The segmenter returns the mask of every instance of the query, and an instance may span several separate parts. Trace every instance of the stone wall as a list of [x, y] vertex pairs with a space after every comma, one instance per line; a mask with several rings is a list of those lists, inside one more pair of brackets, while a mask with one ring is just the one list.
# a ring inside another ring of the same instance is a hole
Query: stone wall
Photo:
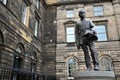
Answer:
[[[84, 9], [86, 12], [86, 18], [88, 18], [92, 20], [96, 25], [99, 24], [105, 23], [107, 26], [106, 30], [107, 30], [108, 41], [102, 42], [95, 42], [95, 46], [99, 55], [99, 61], [102, 57], [106, 56], [108, 57], [112, 60], [112, 64], [113, 70], [114, 71], [116, 75], [116, 79], [120, 80], [119, 79], [119, 66], [118, 64], [120, 63], [119, 56], [120, 51], [119, 32], [119, 28], [120, 24], [118, 23], [119, 19], [119, 13], [118, 6], [120, 5], [119, 3], [115, 3], [111, 1], [108, 0], [107, 2], [107, 0], [103, 2], [99, 1], [99, 3], [97, 2], [92, 2], [92, 1], [89, 3], [82, 3], [82, 2], [78, 4], [78, 3], [73, 4], [68, 2], [64, 4], [64, 1], [62, 4], [58, 4], [57, 9], [57, 38], [56, 55], [56, 71], [57, 79], [63, 80], [67, 80], [69, 78], [68, 75], [68, 67], [67, 63], [68, 59], [72, 58], [76, 59], [77, 63], [77, 71], [84, 71], [86, 69], [84, 61], [84, 54], [82, 50], [80, 48], [80, 51], [77, 50], [75, 43], [72, 43], [70, 44], [66, 42], [66, 36], [65, 25], [70, 24], [75, 26], [75, 23], [79, 20], [78, 13], [81, 9]], [[93, 11], [93, 7], [97, 5], [103, 5], [103, 16], [97, 17], [95, 17]], [[66, 18], [66, 10], [68, 10], [69, 9], [73, 9], [74, 13], [74, 17], [72, 18]]]
[[[26, 0], [26, 2], [28, 6], [28, 12], [27, 23], [25, 24], [22, 23], [21, 18], [22, 2], [25, 0], [8, 0], [6, 5], [4, 5], [0, 0], [0, 31], [2, 32], [4, 41], [3, 44], [1, 44], [2, 49], [0, 50], [2, 51], [1, 54], [0, 62], [1, 62], [0, 66], [4, 66], [13, 68], [14, 63], [14, 59], [16, 55], [17, 55], [22, 58], [22, 69], [26, 71], [31, 71], [31, 62], [34, 62], [36, 65], [36, 70], [37, 72], [41, 72], [42, 64], [42, 45], [42, 40], [43, 34], [41, 34], [42, 32], [40, 30], [43, 30], [44, 26], [45, 19], [44, 15], [45, 11], [44, 5], [45, 5], [41, 0], [40, 7], [42, 9], [36, 9], [36, 2], [33, 0]], [[35, 19], [36, 17], [40, 17], [41, 21], [38, 36], [36, 36], [38, 37], [34, 36], [35, 23]], [[21, 55], [19, 55], [16, 51], [16, 49], [19, 44], [22, 44], [24, 49], [24, 53], [23, 51]], [[34, 52], [36, 55], [36, 59], [33, 58]], [[8, 56], [8, 60], [7, 58], [6, 56]]]
[[44, 31], [43, 46], [44, 44], [43, 50], [43, 54], [42, 55], [43, 57], [42, 56], [43, 61], [43, 74], [44, 72], [47, 76], [51, 77], [52, 80], [54, 80], [56, 76], [56, 20], [55, 22], [56, 16], [56, 7], [54, 6], [46, 6], [46, 10], [44, 11], [46, 11], [45, 16], [46, 16], [45, 21], [46, 19]]

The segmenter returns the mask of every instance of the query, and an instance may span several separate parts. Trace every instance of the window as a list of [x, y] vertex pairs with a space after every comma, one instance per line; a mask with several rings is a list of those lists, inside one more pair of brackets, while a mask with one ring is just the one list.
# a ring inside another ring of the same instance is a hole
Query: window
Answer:
[[[19, 44], [18, 45], [16, 49], [16, 54], [21, 54], [19, 55], [15, 55], [14, 60], [13, 68], [18, 69], [20, 69], [22, 66], [22, 58], [20, 57], [23, 52], [24, 52], [24, 48], [22, 44], [21, 43]], [[15, 72], [13, 72], [12, 76], [12, 80], [20, 80], [20, 78], [19, 73]]]
[[93, 30], [95, 30], [97, 32], [98, 40], [99, 41], [107, 41], [106, 26], [104, 25], [98, 25], [94, 27]]
[[40, 5], [40, 0], [36, 0], [36, 8], [39, 9]]
[[25, 24], [27, 19], [27, 5], [24, 1], [23, 3], [22, 6], [22, 20], [23, 24]]
[[34, 31], [34, 34], [37, 38], [38, 34], [38, 30], [39, 26], [39, 21], [36, 19]]
[[101, 5], [97, 6], [94, 6], [94, 16], [102, 16], [103, 14], [103, 6], [99, 6]]
[[[15, 56], [14, 61], [14, 66], [13, 67], [18, 69], [21, 68], [22, 58], [19, 56]], [[23, 45], [22, 44], [18, 44], [18, 46], [16, 50], [17, 53], [15, 54], [22, 54], [24, 51]]]
[[103, 56], [100, 60], [100, 69], [104, 71], [111, 71], [112, 69], [112, 62], [110, 58], [106, 56], [104, 58]]
[[3, 35], [1, 31], [0, 33], [0, 44], [4, 43], [3, 42]]
[[8, 0], [0, 0], [1, 1], [6, 5], [7, 1]]
[[22, 52], [21, 46], [20, 48], [19, 46], [16, 50], [17, 52], [21, 54]]
[[24, 52], [23, 44], [19, 43], [17, 47], [16, 51], [21, 54]]
[[68, 61], [68, 76], [71, 77], [72, 77], [72, 73], [76, 70], [77, 66], [76, 67], [77, 64], [75, 59], [74, 58], [70, 58]]
[[73, 27], [67, 27], [66, 30], [66, 36], [67, 42], [75, 42], [75, 28]]
[[[3, 36], [2, 32], [0, 32], [0, 33], [0, 44], [3, 44], [3, 39], [4, 41]], [[2, 51], [0, 47], [0, 65], [1, 63], [1, 58], [2, 56], [1, 55]]]
[[34, 72], [36, 71], [36, 64], [37, 56], [35, 52], [34, 52], [32, 56], [31, 57], [31, 71]]
[[67, 10], [66, 13], [66, 17], [69, 18], [73, 18], [74, 17], [73, 10]]
[[[37, 57], [37, 56], [36, 52], [34, 52], [31, 57], [31, 63], [30, 70], [31, 72], [35, 72], [36, 70]], [[35, 74], [33, 74], [31, 78], [31, 80], [35, 80]]]

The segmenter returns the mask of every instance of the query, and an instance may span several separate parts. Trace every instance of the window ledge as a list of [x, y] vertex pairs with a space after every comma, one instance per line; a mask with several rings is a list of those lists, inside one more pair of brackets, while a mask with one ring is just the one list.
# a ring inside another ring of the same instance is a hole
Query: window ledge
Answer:
[[71, 47], [75, 46], [75, 42], [68, 42], [67, 45], [67, 47]]

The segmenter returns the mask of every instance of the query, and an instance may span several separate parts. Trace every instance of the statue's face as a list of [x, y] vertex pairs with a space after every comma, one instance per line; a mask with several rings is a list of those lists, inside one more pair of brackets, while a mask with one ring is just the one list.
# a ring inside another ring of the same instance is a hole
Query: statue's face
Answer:
[[79, 17], [84, 18], [85, 16], [85, 12], [79, 12]]

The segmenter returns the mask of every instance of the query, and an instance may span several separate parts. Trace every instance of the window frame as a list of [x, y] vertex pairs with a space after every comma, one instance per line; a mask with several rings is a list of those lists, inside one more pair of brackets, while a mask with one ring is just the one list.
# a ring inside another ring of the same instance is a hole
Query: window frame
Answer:
[[14, 57], [14, 61], [13, 68], [17, 68], [18, 69], [22, 68], [22, 66], [23, 60], [22, 62], [23, 58], [23, 57], [20, 56], [22, 55], [26, 52], [25, 51], [24, 47], [22, 43], [19, 43], [16, 48], [16, 53], [18, 54], [20, 54]]
[[[100, 58], [100, 69], [104, 71], [112, 71], [113, 70], [112, 59], [109, 56], [105, 55]], [[107, 66], [105, 65], [107, 63], [103, 62], [103, 60], [102, 59], [105, 59], [106, 58], [107, 60], [104, 60], [104, 61], [109, 61], [109, 62], [106, 62], [109, 63], [110, 65], [107, 65]], [[102, 60], [102, 61], [101, 61]]]
[[0, 0], [4, 5], [7, 5], [7, 1], [9, 0]]
[[[21, 10], [21, 20], [23, 24], [26, 25], [26, 22], [27, 22], [28, 6], [27, 3], [25, 1], [22, 2], [22, 10]], [[25, 9], [23, 10], [23, 8]], [[24, 10], [25, 10], [25, 11]], [[24, 11], [24, 12], [23, 11]]]
[[[94, 5], [93, 9], [94, 15], [95, 16], [103, 16], [104, 14], [104, 10], [103, 5]], [[100, 8], [101, 6], [102, 10], [97, 10], [99, 9], [95, 10], [95, 8]], [[100, 13], [101, 14], [96, 14], [96, 13]]]
[[[107, 26], [105, 24], [98, 24], [95, 27], [93, 27], [93, 30], [95, 30], [96, 31], [96, 34], [98, 38], [98, 40], [97, 40], [98, 42], [104, 42], [104, 41], [108, 41], [108, 33], [107, 33]], [[95, 28], [98, 30], [100, 29], [97, 29], [96, 27], [101, 27], [101, 26], [104, 26], [104, 32], [99, 32], [99, 33], [95, 30]], [[99, 36], [98, 36], [99, 34], [104, 34], [106, 36], [105, 39], [101, 39], [99, 38]], [[99, 39], [100, 39], [100, 40]]]
[[4, 40], [4, 38], [2, 32], [0, 30], [0, 44], [3, 44]]
[[[66, 18], [74, 18], [74, 10], [72, 9], [67, 9], [66, 12]], [[72, 16], [71, 17], [71, 15], [72, 15]]]
[[30, 70], [31, 72], [35, 72], [36, 71], [36, 67], [37, 63], [36, 65], [37, 59], [37, 54], [38, 53], [34, 52], [33, 53], [31, 56], [31, 63]]
[[36, 8], [39, 9], [40, 7], [40, 0], [36, 0]]
[[[65, 35], [66, 39], [66, 42], [69, 43], [75, 43], [75, 26], [73, 25], [69, 25], [71, 26], [66, 26], [65, 29], [66, 35], [65, 33], [66, 37]], [[67, 34], [67, 28], [74, 28], [74, 33], [72, 34]], [[74, 37], [74, 41], [68, 41], [68, 35], [73, 35]]]
[[[4, 37], [1, 31], [0, 32], [0, 45], [4, 43]], [[1, 58], [2, 56], [1, 55], [2, 51], [0, 51], [0, 65], [1, 63]]]
[[[34, 36], [37, 37], [38, 37], [39, 32], [38, 34], [39, 31], [39, 28], [40, 22], [37, 18], [35, 21], [34, 32]], [[36, 25], [37, 25], [37, 26], [36, 27]]]
[[25, 50], [24, 47], [22, 43], [19, 43], [16, 48], [16, 52], [22, 54], [26, 51]]
[[72, 56], [68, 57], [66, 61], [67, 67], [67, 75], [68, 79], [73, 79], [75, 77], [70, 76], [69, 69], [69, 63], [70, 59], [72, 59], [76, 62], [75, 63], [73, 71], [76, 71], [78, 68], [78, 62], [77, 58], [76, 58]]

